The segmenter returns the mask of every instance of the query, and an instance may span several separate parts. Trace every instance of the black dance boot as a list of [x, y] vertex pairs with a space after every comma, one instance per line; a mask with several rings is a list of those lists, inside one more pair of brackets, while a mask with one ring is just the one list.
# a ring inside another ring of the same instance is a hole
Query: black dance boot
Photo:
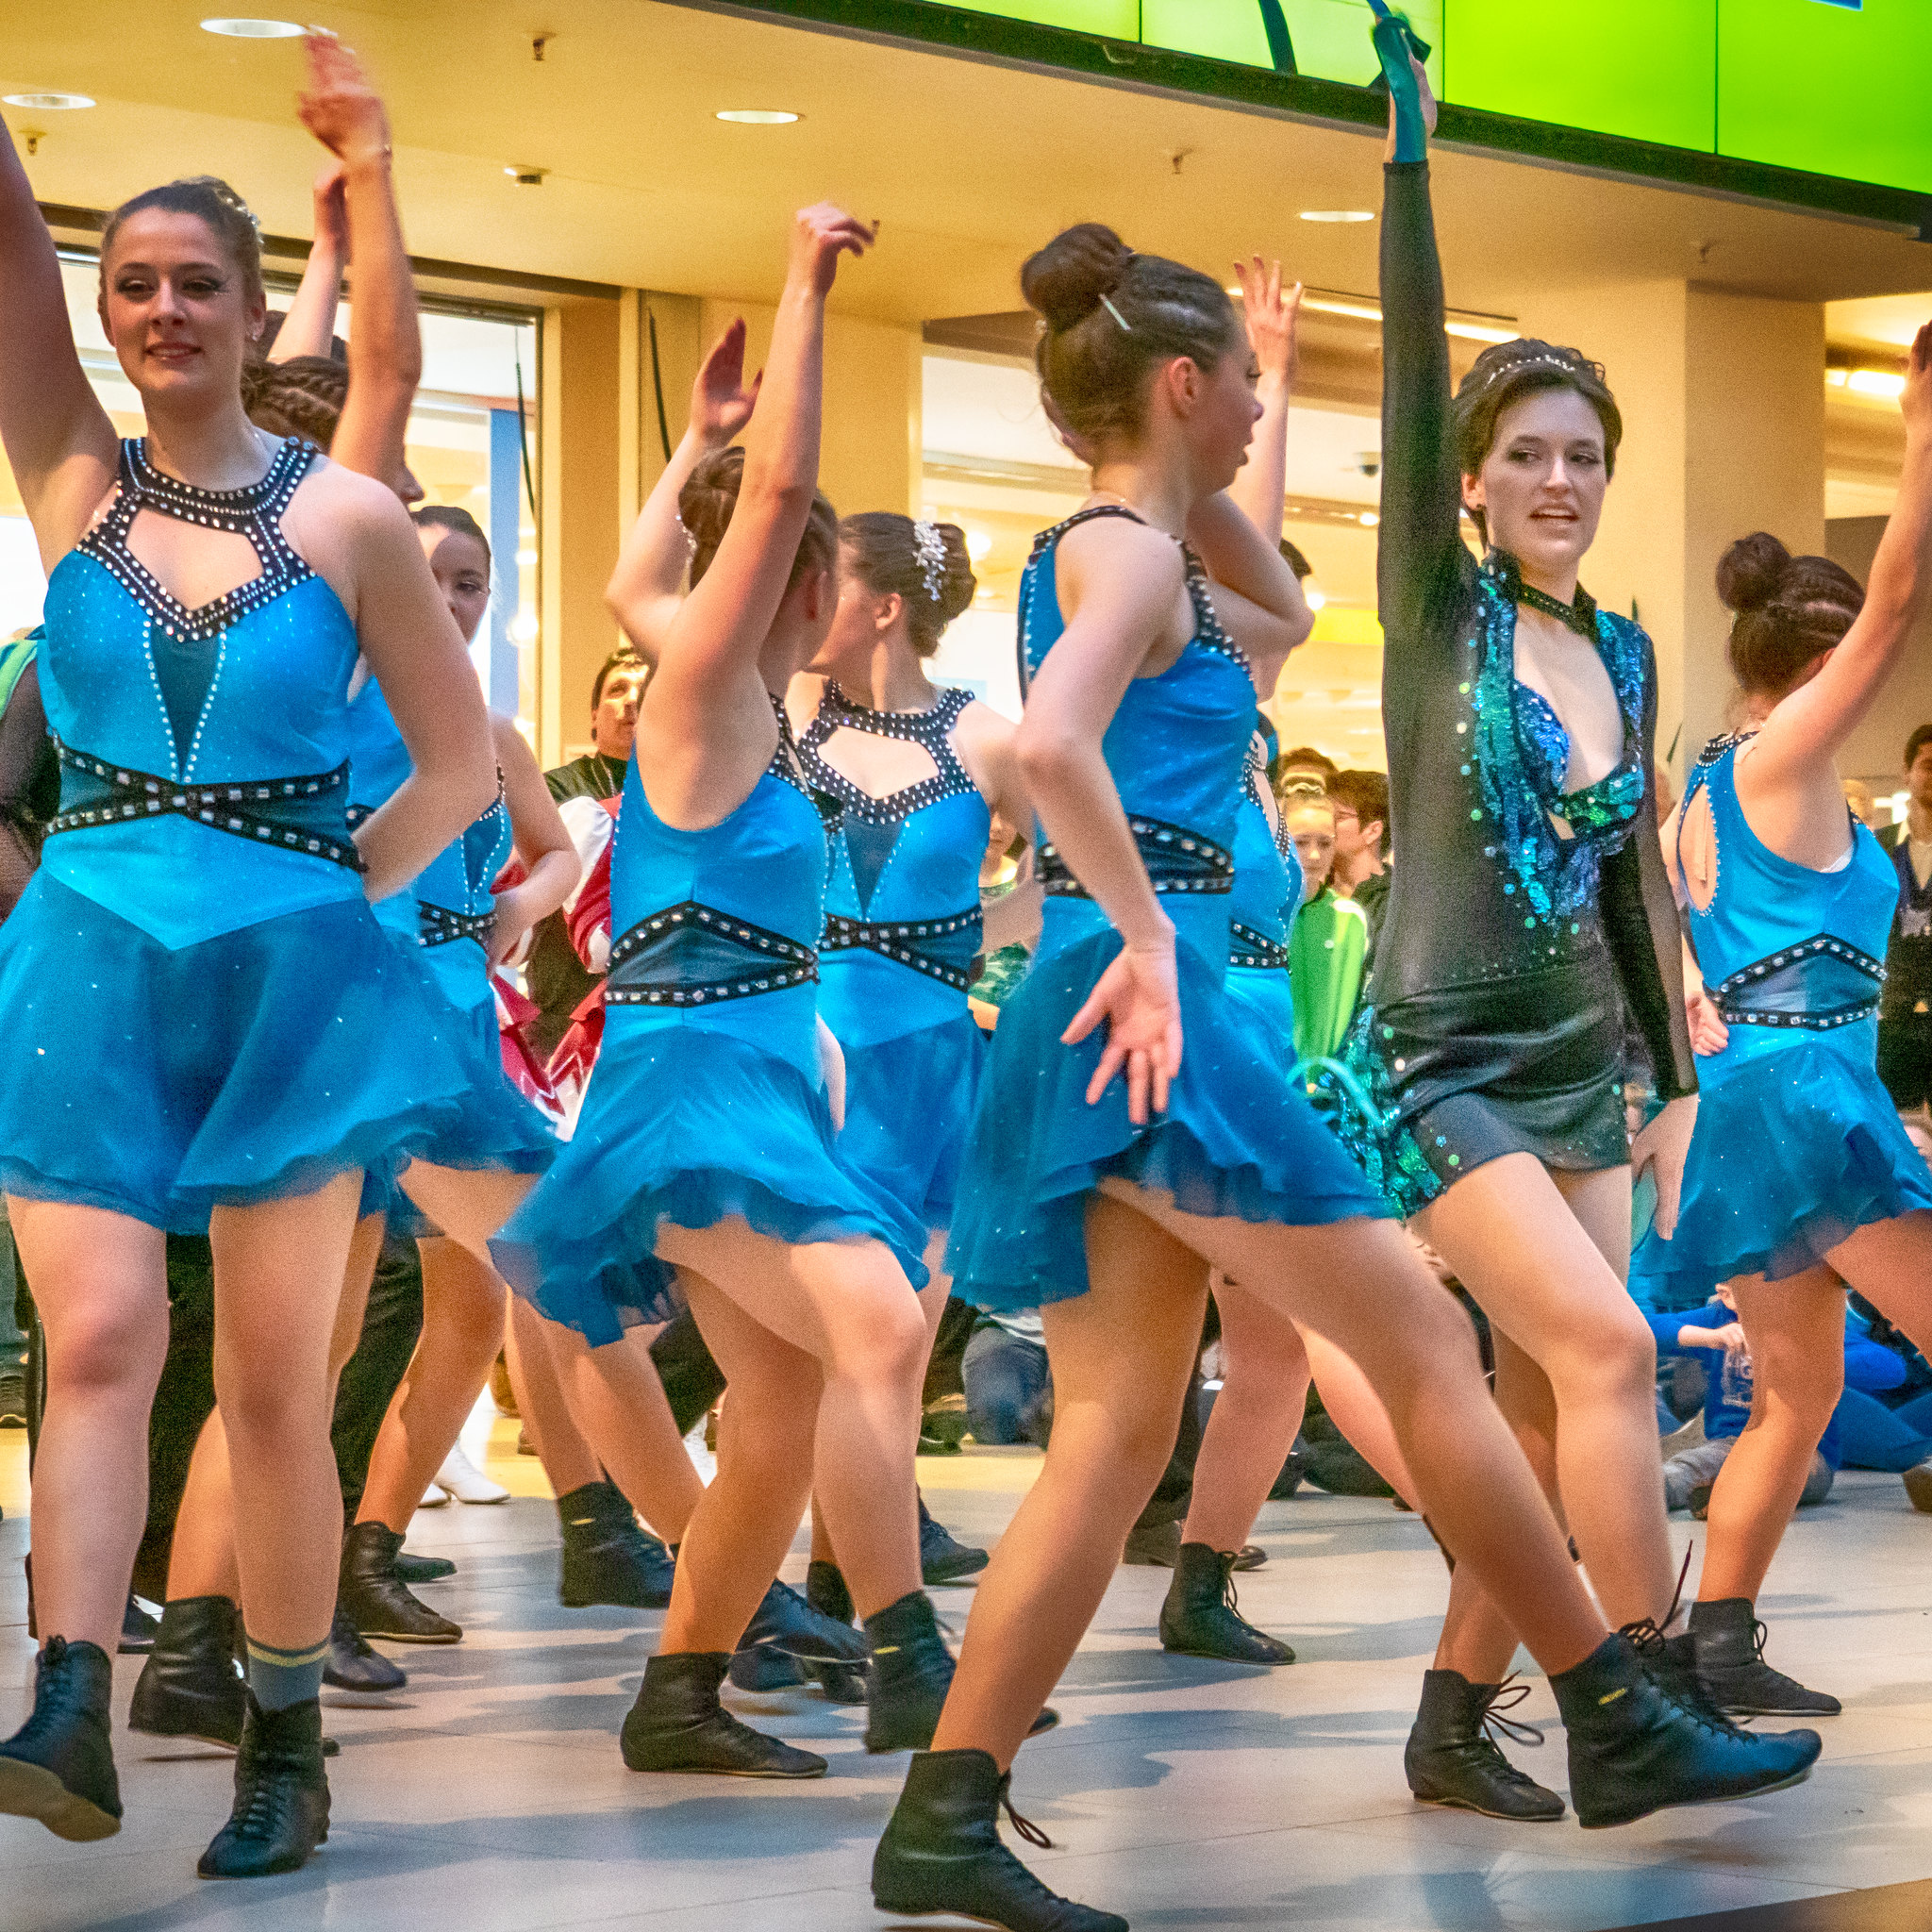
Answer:
[[463, 1634], [460, 1626], [436, 1613], [419, 1600], [394, 1574], [393, 1563], [404, 1538], [376, 1521], [353, 1524], [344, 1535], [339, 1584], [339, 1607], [360, 1635], [390, 1641], [429, 1644], [456, 1643]]
[[1826, 1693], [1811, 1690], [1768, 1665], [1763, 1659], [1764, 1625], [1755, 1618], [1755, 1605], [1746, 1598], [1693, 1603], [1689, 1622], [1695, 1670], [1704, 1691], [1720, 1709], [1732, 1716], [1834, 1716], [1841, 1713], [1840, 1701]]
[[1158, 1634], [1163, 1648], [1171, 1652], [1259, 1665], [1287, 1665], [1296, 1660], [1291, 1647], [1267, 1635], [1240, 1616], [1232, 1577], [1237, 1553], [1218, 1553], [1206, 1543], [1183, 1542], [1179, 1548], [1171, 1583], [1158, 1618]]
[[1000, 1841], [997, 1815], [1002, 1805], [1027, 1842], [1046, 1847], [1050, 1840], [1012, 1809], [1008, 1782], [990, 1755], [977, 1749], [918, 1753], [911, 1761], [904, 1790], [874, 1856], [871, 1884], [875, 1907], [881, 1911], [912, 1915], [949, 1914], [1014, 1932], [1129, 1932], [1126, 1920], [1073, 1902], [1051, 1891]]
[[392, 1565], [392, 1574], [403, 1583], [409, 1585], [443, 1580], [457, 1574], [457, 1564], [449, 1558], [418, 1555], [405, 1549], [398, 1552]]
[[991, 1559], [988, 1551], [960, 1543], [930, 1514], [921, 1494], [918, 1501], [922, 1580], [927, 1587], [956, 1582], [985, 1569]]
[[406, 1673], [373, 1648], [339, 1606], [334, 1614], [330, 1635], [328, 1658], [325, 1665], [323, 1682], [329, 1688], [366, 1694], [401, 1690], [408, 1682]]
[[1580, 1825], [1592, 1828], [1629, 1823], [1667, 1807], [1749, 1796], [1802, 1780], [1819, 1755], [1823, 1742], [1813, 1730], [1752, 1734], [1677, 1701], [1662, 1688], [1663, 1641], [1653, 1625], [1641, 1623], [1608, 1637], [1586, 1660], [1550, 1678], [1567, 1729], [1571, 1796]]
[[719, 1692], [730, 1658], [724, 1653], [660, 1654], [648, 1659], [639, 1695], [622, 1728], [623, 1759], [630, 1771], [700, 1773], [754, 1777], [799, 1779], [824, 1775], [827, 1760], [755, 1731], [721, 1707]]
[[929, 1747], [955, 1673], [955, 1661], [941, 1635], [929, 1598], [921, 1591], [911, 1592], [865, 1621], [865, 1633], [871, 1643], [873, 1660], [869, 1685], [870, 1712], [865, 1741], [869, 1754], [908, 1749], [924, 1751]]
[[123, 1811], [108, 1733], [112, 1666], [106, 1653], [91, 1641], [71, 1643], [57, 1635], [48, 1639], [37, 1658], [35, 1705], [25, 1726], [0, 1745], [0, 1813], [38, 1819], [58, 1837], [71, 1841], [91, 1841], [117, 1834]]
[[741, 1650], [761, 1645], [801, 1660], [864, 1665], [870, 1652], [864, 1635], [846, 1623], [820, 1613], [805, 1598], [774, 1579], [741, 1640]]
[[239, 1616], [235, 1603], [223, 1595], [173, 1600], [165, 1604], [156, 1642], [134, 1687], [127, 1724], [132, 1731], [165, 1737], [192, 1737], [233, 1750], [241, 1741], [247, 1705], [246, 1686], [236, 1661]]
[[[1472, 1684], [1455, 1671], [1427, 1671], [1420, 1708], [1405, 1750], [1405, 1771], [1411, 1791], [1421, 1801], [1471, 1809], [1487, 1816], [1523, 1822], [1552, 1822], [1564, 1816], [1564, 1799], [1536, 1783], [1508, 1760], [1492, 1734], [1498, 1727], [1525, 1741], [1541, 1742], [1541, 1735], [1498, 1714], [1495, 1707], [1506, 1686]], [[1529, 1693], [1525, 1684], [1508, 1700], [1511, 1706]]]
[[196, 1868], [203, 1878], [258, 1877], [296, 1871], [328, 1836], [330, 1798], [324, 1762], [320, 1703], [312, 1698], [275, 1711], [263, 1711], [251, 1691], [235, 1770], [235, 1800], [230, 1819], [205, 1851]]
[[[858, 1707], [868, 1702], [867, 1670], [863, 1664], [801, 1660], [797, 1666], [805, 1680], [817, 1685], [827, 1702]], [[816, 1558], [808, 1564], [806, 1591], [807, 1602], [821, 1616], [849, 1626], [856, 1613], [851, 1594], [836, 1563]], [[738, 1682], [735, 1657], [733, 1681]]]
[[813, 1558], [808, 1565], [805, 1595], [808, 1605], [821, 1615], [836, 1623], [849, 1624], [855, 1620], [856, 1609], [851, 1593], [836, 1562]]
[[637, 1608], [664, 1608], [670, 1603], [675, 1562], [662, 1544], [643, 1532], [628, 1501], [613, 1483], [600, 1481], [582, 1486], [557, 1500], [562, 1530], [561, 1604], [569, 1607], [606, 1606]]

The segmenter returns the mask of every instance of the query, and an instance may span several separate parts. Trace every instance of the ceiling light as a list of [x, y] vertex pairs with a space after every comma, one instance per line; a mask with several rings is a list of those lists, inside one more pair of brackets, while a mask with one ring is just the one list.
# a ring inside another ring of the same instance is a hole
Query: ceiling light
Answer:
[[715, 118], [722, 122], [750, 125], [777, 125], [797, 123], [802, 117], [797, 113], [786, 110], [765, 109], [718, 110]]
[[532, 165], [512, 164], [504, 166], [503, 173], [519, 186], [541, 186], [547, 175], [548, 170]]
[[1367, 528], [1375, 528], [1379, 524], [1380, 520], [1378, 512], [1371, 510], [1361, 512], [1357, 519], [1360, 525]]
[[92, 108], [97, 104], [93, 99], [83, 94], [50, 91], [15, 93], [4, 96], [4, 104], [21, 108], [58, 111]]
[[992, 540], [990, 534], [981, 530], [974, 529], [966, 532], [966, 542], [969, 558], [974, 563], [981, 561], [989, 555], [992, 546]]
[[267, 40], [304, 37], [308, 29], [298, 24], [268, 19], [239, 17], [215, 17], [203, 20], [200, 24], [204, 30], [214, 34], [243, 39]]
[[1854, 393], [1870, 397], [1895, 400], [1903, 395], [1907, 383], [1906, 375], [1896, 372], [1856, 367], [1848, 372], [1844, 385]]
[[1299, 218], [1307, 222], [1335, 225], [1350, 225], [1370, 223], [1376, 219], [1373, 211], [1357, 209], [1305, 209], [1300, 212]]
[[1325, 607], [1327, 600], [1324, 592], [1310, 580], [1304, 580], [1303, 591], [1306, 604], [1310, 612], [1319, 612]]

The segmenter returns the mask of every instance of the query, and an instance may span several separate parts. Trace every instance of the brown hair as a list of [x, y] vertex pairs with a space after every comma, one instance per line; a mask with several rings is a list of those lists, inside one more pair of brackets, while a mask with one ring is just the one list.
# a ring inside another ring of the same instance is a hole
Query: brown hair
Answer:
[[1087, 222], [1065, 230], [1025, 261], [1021, 276], [1023, 294], [1044, 323], [1035, 358], [1042, 384], [1067, 426], [1085, 439], [1134, 434], [1142, 423], [1148, 381], [1158, 366], [1184, 356], [1209, 373], [1244, 338], [1223, 285], [1204, 274], [1160, 257], [1135, 254], [1109, 226]]
[[[735, 446], [702, 458], [679, 493], [678, 514], [691, 545], [689, 580], [694, 588], [708, 569], [733, 518], [741, 484], [744, 460], [743, 448]], [[816, 491], [787, 586], [796, 585], [811, 569], [827, 570], [836, 566], [839, 527], [836, 512], [823, 493]]]
[[650, 668], [627, 643], [610, 654], [600, 667], [593, 681], [591, 702], [593, 715], [600, 707], [607, 682], [612, 673], [636, 671], [641, 673], [648, 683]]
[[245, 296], [252, 300], [263, 297], [258, 225], [247, 206], [226, 182], [211, 175], [182, 178], [144, 192], [123, 203], [108, 216], [102, 234], [100, 258], [103, 292], [106, 289], [106, 263], [123, 224], [132, 215], [150, 209], [193, 216], [204, 222], [241, 273]]
[[419, 527], [425, 525], [437, 526], [470, 539], [482, 548], [487, 562], [493, 560], [488, 536], [471, 511], [458, 506], [426, 505], [410, 512], [412, 520]]
[[898, 594], [903, 602], [912, 649], [922, 658], [932, 656], [945, 628], [970, 606], [978, 588], [962, 529], [951, 523], [916, 523], [910, 518], [894, 512], [867, 512], [846, 517], [839, 525], [840, 542], [859, 580], [877, 595]]
[[1717, 588], [1725, 606], [1737, 613], [1726, 650], [1732, 669], [1746, 692], [1783, 695], [1810, 659], [1840, 642], [1863, 607], [1864, 591], [1848, 572], [1831, 559], [1818, 556], [1792, 556], [1776, 537], [1761, 531], [1733, 543], [1718, 564]]
[[347, 368], [330, 358], [304, 356], [278, 362], [247, 362], [242, 374], [242, 401], [251, 422], [274, 435], [303, 438], [326, 452], [331, 446], [347, 393]]
[[1390, 847], [1390, 792], [1388, 779], [1382, 773], [1366, 769], [1345, 769], [1333, 774], [1327, 781], [1326, 791], [1330, 798], [1354, 811], [1360, 824], [1378, 824], [1382, 826], [1377, 848], [1385, 857]]
[[[1604, 431], [1606, 475], [1613, 475], [1624, 423], [1602, 367], [1573, 348], [1557, 346], [1537, 339], [1517, 339], [1485, 348], [1458, 387], [1452, 405], [1451, 417], [1459, 470], [1465, 476], [1476, 475], [1494, 444], [1499, 418], [1514, 403], [1544, 391], [1568, 389], [1582, 396], [1597, 415]], [[1472, 512], [1487, 542], [1487, 520], [1480, 512]]]

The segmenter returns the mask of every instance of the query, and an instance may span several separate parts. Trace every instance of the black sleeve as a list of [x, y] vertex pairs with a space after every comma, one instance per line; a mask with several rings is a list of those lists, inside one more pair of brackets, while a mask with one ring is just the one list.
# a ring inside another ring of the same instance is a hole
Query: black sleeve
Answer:
[[1430, 614], [1441, 617], [1436, 603], [1467, 556], [1459, 531], [1459, 479], [1450, 429], [1451, 375], [1441, 273], [1431, 208], [1427, 162], [1386, 164], [1380, 266], [1384, 351], [1380, 500], [1377, 568], [1379, 612], [1391, 659], [1410, 657], [1426, 643]]
[[37, 864], [42, 825], [40, 808], [45, 802], [36, 798], [49, 745], [46, 721], [38, 685], [38, 667], [30, 663], [18, 678], [4, 713], [0, 713], [0, 920], [10, 914]]
[[1647, 782], [1629, 837], [1601, 866], [1600, 907], [1605, 935], [1632, 1017], [1647, 1046], [1660, 1098], [1667, 1100], [1695, 1093], [1698, 1084], [1684, 998], [1679, 919], [1661, 848], [1656, 810], [1654, 758], [1656, 686], [1654, 670], [1647, 682], [1641, 738]]

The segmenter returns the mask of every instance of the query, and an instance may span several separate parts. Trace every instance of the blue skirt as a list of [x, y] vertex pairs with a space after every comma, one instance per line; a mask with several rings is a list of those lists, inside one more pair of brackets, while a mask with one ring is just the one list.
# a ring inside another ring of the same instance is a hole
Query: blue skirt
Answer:
[[[451, 1021], [359, 899], [329, 902], [174, 950], [42, 871], [0, 930], [0, 1190], [24, 1198], [95, 1206], [175, 1233], [204, 1232], [214, 1206], [244, 1206], [313, 1191], [346, 1171], [389, 1174], [459, 1117], [470, 1074]], [[405, 1029], [415, 1044], [408, 1056], [382, 1054], [376, 1044]]]
[[921, 1257], [927, 1232], [892, 1200], [841, 1159], [826, 1101], [791, 1061], [739, 1035], [672, 1024], [626, 1033], [608, 1027], [574, 1136], [491, 1246], [499, 1271], [542, 1315], [579, 1330], [593, 1346], [616, 1340], [627, 1326], [667, 1320], [676, 1311], [673, 1269], [655, 1256], [661, 1224], [699, 1230], [738, 1215], [758, 1233], [791, 1244], [877, 1241], [886, 1243], [916, 1289], [927, 1280]]
[[845, 1048], [845, 1119], [837, 1140], [838, 1156], [895, 1201], [916, 1224], [932, 1230], [950, 1226], [987, 1054], [986, 1035], [967, 1012], [951, 1020], [869, 1045]]
[[1304, 1098], [1291, 1091], [1281, 1062], [1258, 1042], [1253, 1010], [1225, 992], [1223, 970], [1208, 962], [1184, 932], [1176, 943], [1184, 1053], [1166, 1112], [1137, 1127], [1129, 1120], [1124, 1078], [1116, 1078], [1094, 1106], [1084, 1095], [1103, 1048], [1099, 1030], [1074, 1047], [1061, 1045], [1061, 1035], [1121, 945], [1118, 934], [1104, 927], [1040, 958], [1002, 1012], [970, 1141], [947, 1258], [959, 1298], [995, 1311], [1021, 1309], [1083, 1294], [1089, 1287], [1084, 1226], [1086, 1198], [1104, 1176], [1116, 1176], [1163, 1195], [1191, 1215], [1293, 1225], [1320, 1225], [1359, 1216], [1386, 1218], [1388, 1210]]
[[1744, 1275], [1784, 1279], [1812, 1268], [1857, 1228], [1932, 1207], [1932, 1173], [1904, 1130], [1872, 1063], [1843, 1051], [1843, 1035], [1830, 1041], [1807, 1039], [1748, 1060], [1704, 1089], [1684, 1177], [1677, 1228], [1668, 1242], [1652, 1231], [1632, 1258], [1633, 1288], [1660, 1311], [1701, 1306], [1717, 1284]]

